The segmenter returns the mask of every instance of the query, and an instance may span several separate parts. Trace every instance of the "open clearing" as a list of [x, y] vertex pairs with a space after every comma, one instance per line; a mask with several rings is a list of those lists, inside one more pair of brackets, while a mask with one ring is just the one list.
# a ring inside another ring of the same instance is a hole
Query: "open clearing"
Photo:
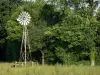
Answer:
[[100, 66], [90, 67], [92, 66], [73, 66], [75, 65], [71, 66], [65, 66], [57, 65], [53, 66], [43, 65], [45, 66], [37, 65], [39, 66], [34, 65], [33, 67], [18, 67], [14, 68], [16, 67], [11, 67], [12, 63], [0, 63], [0, 75], [100, 75]]

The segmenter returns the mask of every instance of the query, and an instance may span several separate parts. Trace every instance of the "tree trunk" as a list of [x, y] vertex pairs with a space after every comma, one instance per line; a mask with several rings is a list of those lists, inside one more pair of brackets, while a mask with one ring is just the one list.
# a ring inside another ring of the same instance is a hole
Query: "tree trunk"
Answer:
[[93, 60], [91, 60], [91, 66], [95, 66], [95, 61]]
[[42, 55], [42, 65], [44, 65], [44, 55]]
[[44, 52], [41, 50], [40, 49], [42, 56], [42, 65], [44, 65]]
[[91, 49], [90, 56], [91, 62], [91, 66], [95, 66], [95, 47], [92, 47]]

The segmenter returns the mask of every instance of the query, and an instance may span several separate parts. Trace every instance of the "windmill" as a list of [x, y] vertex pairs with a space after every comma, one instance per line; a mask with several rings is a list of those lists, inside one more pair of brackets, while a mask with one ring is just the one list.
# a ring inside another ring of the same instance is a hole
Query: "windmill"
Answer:
[[[20, 57], [21, 60], [24, 60], [25, 64], [26, 67], [26, 63], [29, 58], [30, 54], [29, 52], [30, 48], [28, 35], [28, 31], [27, 27], [29, 24], [31, 20], [31, 17], [29, 13], [25, 11], [24, 11], [23, 12], [22, 11], [17, 19], [17, 20], [23, 27], [22, 41], [21, 44]], [[28, 51], [27, 49], [27, 45], [29, 49]], [[24, 49], [24, 50], [23, 51], [23, 49]]]
[[96, 16], [97, 13], [100, 8], [100, 0], [96, 0], [94, 1], [95, 3], [95, 8], [93, 12], [93, 16]]

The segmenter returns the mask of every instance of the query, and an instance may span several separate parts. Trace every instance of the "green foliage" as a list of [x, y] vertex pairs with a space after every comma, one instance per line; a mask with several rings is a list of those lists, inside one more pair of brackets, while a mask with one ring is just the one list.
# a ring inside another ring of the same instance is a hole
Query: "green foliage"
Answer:
[[[73, 60], [73, 54], [72, 53], [68, 53], [67, 50], [64, 49], [60, 47], [56, 47], [55, 52], [56, 57], [59, 59], [59, 60], [57, 60], [59, 64], [60, 63], [70, 65], [72, 62], [73, 61], [74, 62], [76, 60]], [[60, 60], [60, 62], [59, 61]]]
[[42, 7], [41, 12], [41, 17], [43, 17], [43, 19], [47, 22], [48, 26], [54, 25], [58, 23], [60, 20], [60, 14], [59, 16], [60, 13], [54, 10], [55, 6], [54, 5], [50, 5], [46, 4]]
[[[47, 1], [52, 3], [51, 4], [47, 4], [43, 1], [29, 2], [25, 2], [18, 0], [1, 0], [0, 3], [0, 48], [5, 55], [6, 55], [7, 59], [11, 61], [14, 60], [18, 60], [21, 41], [22, 35], [22, 27], [16, 20], [19, 15], [22, 11], [24, 11], [28, 12], [31, 16], [31, 21], [29, 25], [28, 26], [29, 40], [32, 52], [37, 50], [41, 50], [44, 54], [46, 53], [45, 58], [47, 63], [51, 63], [54, 64], [58, 63], [65, 64], [76, 64], [76, 62], [81, 62], [82, 60], [85, 65], [85, 61], [83, 60], [87, 60], [86, 64], [89, 60], [94, 61], [100, 61], [99, 47], [100, 43], [100, 24], [99, 26], [100, 21], [99, 18], [100, 12], [98, 12], [96, 17], [93, 17], [93, 10], [95, 6], [93, 0], [88, 0], [87, 2], [89, 3], [90, 7], [84, 7], [80, 9], [78, 8], [79, 4], [83, 2], [83, 0], [71, 0], [72, 4], [75, 5], [75, 8], [72, 12], [70, 9], [66, 1], [67, 0], [51, 0]], [[3, 51], [3, 50], [5, 46], [6, 50]], [[55, 2], [56, 4], [54, 5], [53, 3]]]
[[[39, 7], [42, 7], [42, 3], [38, 4], [39, 3], [34, 4], [36, 3], [29, 3], [31, 4], [21, 6], [17, 8], [16, 8], [11, 17], [9, 21], [8, 19], [7, 26], [7, 32], [8, 36], [7, 37], [8, 40], [7, 45], [8, 43], [7, 47], [7, 51], [8, 59], [13, 60], [16, 60], [16, 55], [15, 54], [14, 52], [16, 51], [15, 47], [16, 49], [16, 47], [19, 48], [17, 51], [18, 51], [17, 54], [19, 51], [20, 50], [20, 44], [22, 36], [22, 26], [18, 23], [16, 19], [17, 19], [19, 15], [23, 10], [29, 12], [29, 13], [31, 16], [31, 22], [28, 27], [29, 35], [29, 40], [31, 47], [31, 51], [38, 50], [42, 49], [42, 47], [44, 44], [42, 42], [44, 37], [43, 34], [45, 32], [43, 32], [46, 25], [45, 21], [43, 21], [41, 17], [39, 16], [41, 16], [40, 11], [41, 8]], [[14, 41], [20, 42], [19, 43], [19, 45], [15, 45], [18, 44]], [[15, 42], [15, 44], [9, 45], [9, 44], [13, 43]], [[9, 55], [10, 53], [12, 56], [12, 57], [11, 56], [10, 58]], [[14, 59], [13, 58], [11, 58], [14, 57], [15, 57]]]
[[11, 16], [10, 20], [8, 20], [7, 25], [6, 29], [7, 27], [7, 31], [8, 37], [6, 38], [13, 41], [14, 40], [20, 40], [21, 38], [22, 32], [22, 28], [20, 24], [19, 26], [19, 24], [16, 19], [17, 19], [17, 18], [21, 12], [22, 10], [23, 12], [23, 8], [21, 7], [20, 7], [17, 9], [16, 10], [12, 16]]
[[17, 22], [9, 20], [8, 23], [8, 28], [7, 29], [8, 35], [7, 39], [15, 40], [19, 40], [20, 37], [21, 39], [21, 29], [22, 29]]
[[77, 5], [81, 3], [79, 2], [83, 2], [85, 0], [71, 0], [73, 4]]
[[7, 22], [6, 31], [7, 29], [7, 36], [8, 34], [7, 38], [7, 42], [6, 55], [6, 59], [9, 61], [14, 61], [19, 59], [19, 56], [20, 52], [19, 54], [20, 50], [20, 44], [22, 36], [22, 26], [20, 25], [19, 24], [16, 19], [17, 19], [17, 18], [22, 11], [23, 11], [23, 7], [20, 7], [13, 10], [16, 10], [11, 13], [13, 13], [10, 18]]
[[10, 11], [9, 7], [10, 9], [10, 4], [9, 0], [0, 0], [0, 55], [1, 59], [0, 60], [4, 60], [3, 61], [5, 60], [5, 56], [6, 44], [6, 36], [7, 38], [6, 25], [7, 21], [10, 17]]
[[43, 35], [44, 31], [45, 27], [46, 29], [46, 22], [42, 19], [41, 14], [41, 10], [44, 4], [41, 3], [43, 2], [39, 2], [35, 3], [31, 3], [25, 6], [24, 5], [24, 10], [28, 12], [29, 12], [29, 13], [31, 16], [31, 21], [28, 27], [29, 34], [29, 38], [31, 47], [31, 51], [40, 50], [41, 50], [44, 45], [43, 41], [44, 37], [44, 33]]
[[20, 56], [19, 53], [20, 55], [20, 42], [15, 40], [11, 41], [12, 40], [7, 40], [7, 44], [6, 55], [6, 60], [9, 61], [18, 61]]
[[[73, 13], [68, 15], [66, 15], [63, 20], [62, 23], [56, 25], [52, 27], [49, 27], [45, 33], [46, 35], [50, 37], [54, 37], [59, 40], [61, 40], [58, 42], [66, 41], [64, 42], [68, 42], [69, 43], [65, 45], [69, 47], [67, 47], [70, 52], [70, 49], [72, 49], [76, 50], [73, 48], [78, 47], [79, 47], [78, 49], [80, 49], [80, 47], [81, 46], [85, 48], [88, 48], [90, 51], [90, 57], [92, 61], [92, 59], [95, 60], [95, 42], [94, 42], [96, 39], [96, 33], [98, 25], [98, 21], [96, 21], [96, 19], [91, 17], [91, 19], [82, 17], [78, 14], [73, 14]], [[83, 51], [82, 49], [81, 51]]]

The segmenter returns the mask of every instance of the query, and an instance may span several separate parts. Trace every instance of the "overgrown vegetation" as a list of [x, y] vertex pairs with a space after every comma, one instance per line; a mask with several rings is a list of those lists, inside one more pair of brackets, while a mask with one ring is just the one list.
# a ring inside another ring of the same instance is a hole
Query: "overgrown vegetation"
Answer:
[[100, 67], [95, 66], [95, 67], [86, 66], [82, 67], [84, 66], [78, 66], [72, 65], [74, 66], [69, 66], [65, 65], [67, 66], [63, 65], [65, 66], [59, 65], [57, 65], [53, 66], [55, 65], [51, 66], [53, 65], [49, 66], [47, 65], [41, 66], [37, 65], [39, 66], [34, 65], [33, 67], [18, 67], [16, 68], [12, 67], [11, 69], [11, 65], [13, 65], [8, 63], [3, 64], [5, 63], [0, 63], [0, 75], [7, 75], [5, 74], [10, 75], [99, 75], [100, 73]]

